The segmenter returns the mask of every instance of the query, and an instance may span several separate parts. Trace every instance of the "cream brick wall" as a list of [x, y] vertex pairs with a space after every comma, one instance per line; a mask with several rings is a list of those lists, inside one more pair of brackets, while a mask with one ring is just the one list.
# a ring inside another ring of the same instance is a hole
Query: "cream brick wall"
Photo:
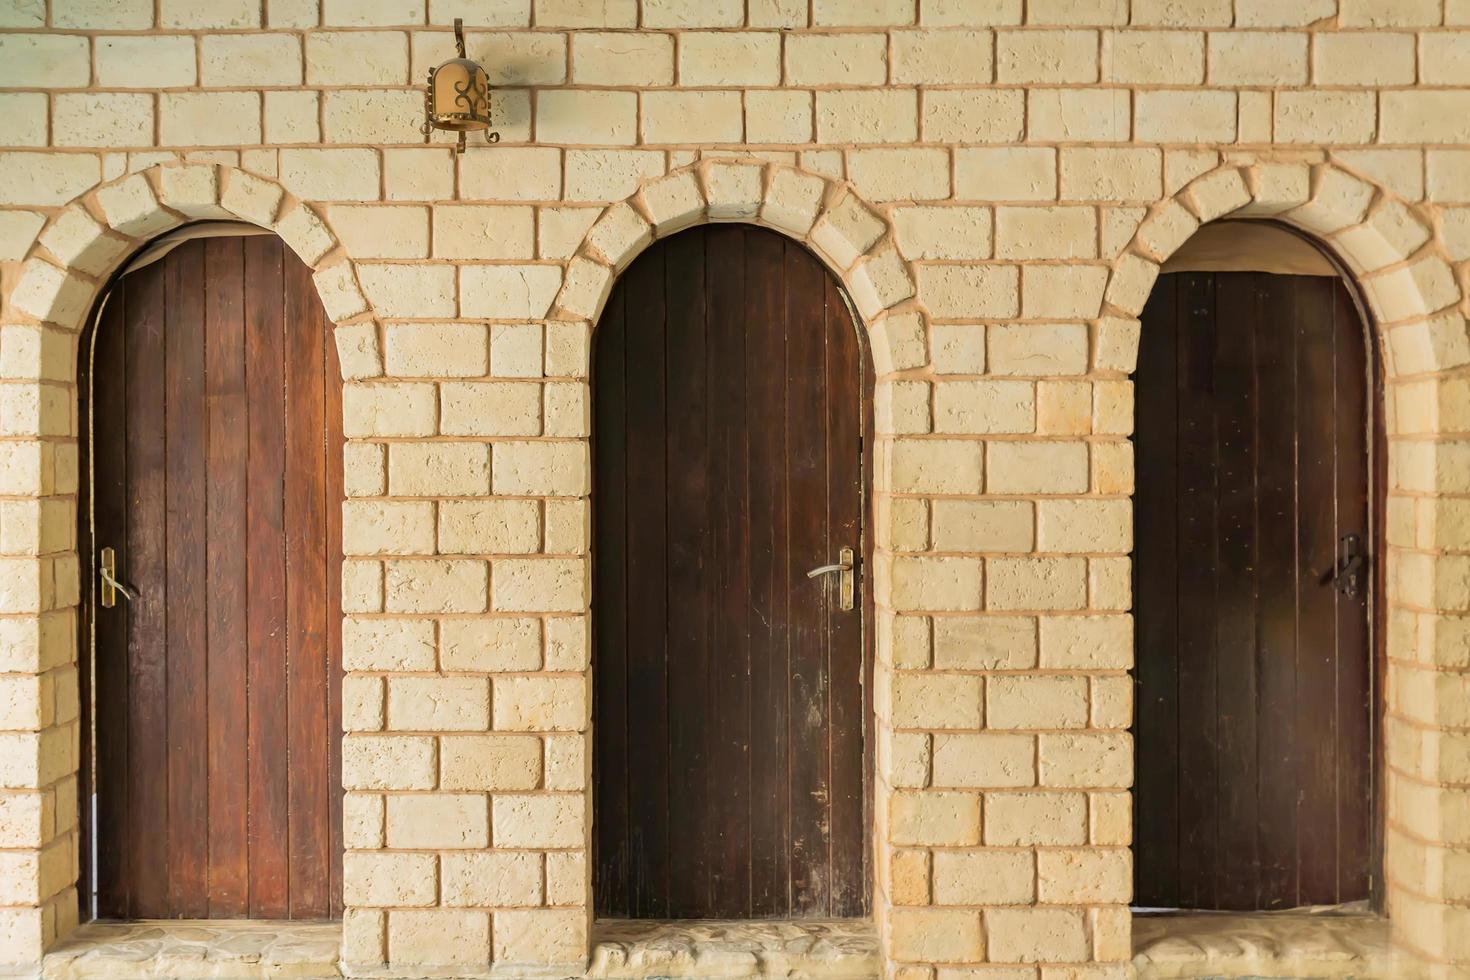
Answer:
[[[1132, 385], [1140, 310], [1162, 262], [1203, 222], [1230, 215], [1279, 217], [1319, 237], [1359, 278], [1373, 312], [1388, 384], [1389, 903], [1396, 937], [1430, 977], [1470, 966], [1470, 799], [1464, 795], [1470, 550], [1465, 269], [1470, 250], [1470, 7], [1458, 0], [747, 0], [269, 0], [161, 0], [160, 4], [0, 0], [0, 376], [0, 962], [29, 964], [75, 924], [77, 738], [76, 338], [101, 282], [146, 239], [188, 219], [237, 217], [275, 229], [314, 267], [343, 360], [346, 463], [344, 602], [345, 963], [429, 972], [552, 965], [580, 971], [588, 941], [590, 795], [588, 366], [591, 331], [614, 277], [654, 238], [705, 220], [756, 220], [810, 244], [853, 295], [876, 368], [877, 795], [875, 907], [888, 975], [903, 980], [1111, 980], [1127, 972], [1130, 834]], [[420, 79], [453, 49], [448, 24], [459, 15], [496, 82], [500, 144], [455, 156], [443, 139], [419, 145]]]

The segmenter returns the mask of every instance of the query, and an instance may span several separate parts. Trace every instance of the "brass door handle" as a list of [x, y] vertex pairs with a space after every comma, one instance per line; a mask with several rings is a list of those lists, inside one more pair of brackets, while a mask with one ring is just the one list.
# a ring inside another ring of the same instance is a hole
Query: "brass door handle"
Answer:
[[99, 576], [101, 581], [100, 604], [103, 608], [113, 608], [116, 604], [116, 598], [119, 593], [130, 602], [137, 601], [137, 592], [116, 578], [116, 558], [115, 549], [104, 546], [99, 555]]
[[855, 555], [852, 548], [844, 547], [839, 550], [839, 562], [818, 566], [807, 572], [807, 578], [812, 579], [836, 572], [839, 576], [839, 608], [845, 612], [854, 609], [855, 596], [854, 563]]

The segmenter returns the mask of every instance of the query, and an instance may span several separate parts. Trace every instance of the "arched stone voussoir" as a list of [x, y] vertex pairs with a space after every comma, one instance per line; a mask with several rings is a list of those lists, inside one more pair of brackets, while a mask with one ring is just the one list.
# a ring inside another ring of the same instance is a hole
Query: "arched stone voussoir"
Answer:
[[596, 323], [616, 278], [651, 242], [705, 221], [746, 222], [778, 231], [813, 251], [844, 286], [869, 337], [876, 369], [882, 374], [919, 368], [927, 364], [927, 318], [917, 299], [919, 288], [911, 266], [898, 249], [891, 221], [845, 183], [780, 164], [746, 158], [712, 158], [646, 181], [627, 199], [610, 205], [588, 231], [569, 264], [549, 317], [555, 321]]
[[[1462, 285], [1438, 245], [1431, 222], [1373, 182], [1333, 164], [1265, 161], [1251, 164], [1225, 164], [1195, 178], [1171, 197], [1155, 205], [1111, 267], [1102, 319], [1098, 319], [1094, 359], [1099, 370], [1132, 370], [1137, 358], [1138, 332], [1135, 326], [1163, 263], [1204, 223], [1225, 218], [1273, 218], [1313, 236], [1357, 276], [1376, 325], [1410, 323], [1459, 306], [1463, 302]], [[1425, 331], [1413, 361], [1419, 364], [1453, 361], [1464, 343], [1455, 331], [1440, 330], [1431, 344]], [[1389, 358], [1390, 373], [1403, 358]]]
[[[179, 225], [202, 220], [241, 220], [275, 233], [314, 270], [314, 279], [328, 315], [336, 325], [374, 316], [337, 236], [316, 208], [293, 197], [274, 181], [220, 164], [168, 162], [126, 175], [93, 189], [62, 208], [42, 229], [26, 258], [9, 304], [14, 311], [74, 332], [81, 331], [102, 287], [147, 241]], [[383, 373], [379, 330], [350, 322], [350, 350], [341, 352], [344, 373], [360, 378]]]

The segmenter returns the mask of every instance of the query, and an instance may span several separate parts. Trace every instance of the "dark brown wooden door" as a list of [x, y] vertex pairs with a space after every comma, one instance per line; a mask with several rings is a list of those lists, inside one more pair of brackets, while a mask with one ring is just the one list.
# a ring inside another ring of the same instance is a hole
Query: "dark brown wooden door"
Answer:
[[602, 915], [641, 917], [859, 916], [868, 910], [864, 617], [862, 581], [855, 610], [841, 610], [837, 576], [807, 577], [808, 569], [836, 561], [843, 546], [860, 555], [866, 381], [860, 341], [833, 279], [809, 252], [776, 234], [748, 226], [724, 224], [688, 231], [650, 247], [619, 280], [596, 333], [594, 372], [596, 909]]
[[1335, 573], [1354, 534], [1364, 555], [1369, 541], [1368, 365], [1363, 325], [1346, 284], [1337, 278], [1249, 273], [1181, 273], [1162, 275], [1145, 310], [1138, 367], [1136, 541], [1137, 684], [1135, 837], [1136, 905], [1206, 909], [1273, 909], [1367, 898], [1372, 860], [1372, 734], [1374, 722], [1368, 612], [1373, 575], [1366, 555], [1352, 591]]
[[95, 534], [90, 546], [118, 550], [118, 577], [137, 590], [136, 600], [90, 611], [95, 617], [98, 912], [101, 917], [206, 917], [325, 918], [340, 914], [341, 798], [339, 790], [341, 382], [329, 325], [307, 268], [277, 238], [263, 236], [193, 240], [122, 279], [114, 288], [96, 332], [92, 371]]

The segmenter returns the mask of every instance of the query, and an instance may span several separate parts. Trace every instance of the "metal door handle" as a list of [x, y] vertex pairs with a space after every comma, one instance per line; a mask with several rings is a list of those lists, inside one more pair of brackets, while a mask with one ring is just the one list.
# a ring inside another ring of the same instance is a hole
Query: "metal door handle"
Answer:
[[1360, 581], [1366, 560], [1361, 536], [1355, 533], [1345, 534], [1339, 541], [1338, 558], [1332, 577], [1338, 592], [1351, 598], [1356, 598], [1361, 592]]
[[99, 576], [101, 581], [100, 604], [103, 608], [113, 608], [116, 604], [116, 598], [119, 593], [130, 602], [137, 601], [137, 592], [115, 578], [116, 558], [115, 549], [104, 546], [99, 555]]
[[807, 578], [812, 579], [832, 573], [839, 574], [839, 608], [844, 611], [853, 610], [855, 602], [855, 585], [854, 566], [855, 554], [852, 548], [844, 547], [839, 550], [839, 562], [818, 566], [807, 572]]

